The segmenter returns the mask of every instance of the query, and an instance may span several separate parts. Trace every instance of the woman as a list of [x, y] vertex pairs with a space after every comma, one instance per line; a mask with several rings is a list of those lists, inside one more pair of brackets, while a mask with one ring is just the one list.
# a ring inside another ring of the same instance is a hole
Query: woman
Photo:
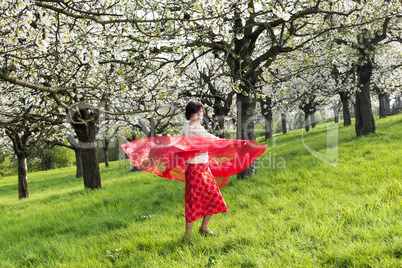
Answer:
[[[208, 153], [203, 153], [187, 161], [185, 172], [185, 206], [186, 228], [185, 235], [190, 236], [195, 221], [203, 216], [201, 225], [198, 232], [203, 235], [214, 235], [208, 226], [210, 220], [213, 214], [228, 212], [227, 208], [216, 182], [209, 168]], [[213, 135], [208, 133], [200, 124], [203, 118], [205, 111], [202, 103], [197, 101], [192, 101], [187, 104], [185, 114], [187, 121], [184, 126], [180, 136], [193, 137], [200, 137], [212, 139], [218, 139]]]
[[245, 169], [266, 150], [266, 146], [253, 141], [224, 139], [219, 139], [205, 130], [200, 123], [203, 119], [204, 111], [202, 103], [196, 101], [192, 101], [187, 104], [185, 113], [187, 121], [184, 125], [180, 136], [161, 136], [135, 140], [121, 145], [135, 167], [142, 170], [170, 179], [178, 180], [186, 183], [185, 188], [185, 205], [186, 227], [185, 233], [189, 238], [196, 219], [203, 218], [199, 231], [201, 235], [214, 235], [208, 226], [210, 220], [213, 214], [227, 212], [227, 208], [219, 189], [225, 186], [229, 181], [229, 177], [238, 173]]

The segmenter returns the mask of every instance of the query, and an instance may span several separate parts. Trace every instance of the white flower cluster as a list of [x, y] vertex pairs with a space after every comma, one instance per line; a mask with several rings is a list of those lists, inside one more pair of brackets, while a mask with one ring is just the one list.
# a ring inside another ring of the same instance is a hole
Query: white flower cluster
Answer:
[[[297, 14], [312, 7], [311, 1], [254, 1], [254, 6], [248, 1], [228, 0], [218, 1], [214, 0], [170, 2], [165, 0], [147, 1], [110, 0], [106, 1], [76, 1], [74, 8], [67, 2], [52, 1], [48, 3], [56, 9], [43, 8], [34, 1], [0, 0], [2, 46], [0, 52], [5, 61], [19, 65], [16, 76], [29, 83], [60, 89], [56, 100], [43, 90], [17, 92], [13, 95], [2, 95], [1, 106], [8, 113], [17, 113], [20, 106], [12, 107], [6, 103], [17, 103], [14, 99], [32, 94], [32, 99], [39, 102], [45, 99], [50, 103], [60, 105], [51, 112], [62, 112], [83, 103], [101, 108], [112, 114], [131, 114], [127, 120], [136, 125], [141, 118], [160, 116], [160, 120], [170, 120], [175, 126], [183, 117], [171, 115], [168, 103], [176, 107], [184, 107], [186, 99], [182, 92], [189, 91], [189, 98], [195, 98], [210, 93], [207, 84], [200, 77], [200, 71], [209, 75], [220, 94], [241, 93], [242, 79], [252, 65], [274, 48], [295, 49], [292, 53], [275, 54], [257, 64], [263, 81], [257, 81], [258, 91], [246, 93], [251, 96], [272, 96], [286, 104], [295, 96], [314, 88], [315, 94], [328, 98], [338, 90], [340, 85], [332, 78], [331, 67], [337, 65], [340, 73], [346, 73], [359, 59], [359, 55], [352, 46], [338, 44], [353, 43], [361, 47], [365, 45], [356, 41], [359, 36], [374, 37], [380, 33], [385, 17], [401, 13], [401, 1], [371, 0], [359, 5], [354, 1], [330, 1], [320, 4], [321, 12], [298, 18]], [[391, 66], [397, 64], [395, 55], [400, 55], [400, 48], [377, 50], [372, 57], [378, 67], [375, 72], [375, 81], [390, 89], [398, 86], [401, 68], [392, 70]], [[239, 74], [233, 74], [233, 62], [248, 53], [248, 60], [241, 63]], [[263, 32], [256, 40], [250, 41], [250, 32]], [[389, 26], [393, 29], [401, 20], [393, 17]], [[75, 16], [71, 16], [56, 12], [59, 7]], [[243, 42], [245, 46], [236, 52], [235, 45]], [[235, 29], [234, 20], [242, 25]], [[249, 53], [246, 49], [253, 46], [254, 50]], [[341, 85], [350, 89], [351, 83]], [[314, 41], [309, 40], [315, 35]]]

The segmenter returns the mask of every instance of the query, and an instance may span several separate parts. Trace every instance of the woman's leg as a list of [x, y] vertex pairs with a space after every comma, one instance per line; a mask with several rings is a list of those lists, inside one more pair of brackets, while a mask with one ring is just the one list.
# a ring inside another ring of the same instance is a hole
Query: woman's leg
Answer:
[[194, 222], [186, 222], [186, 228], [185, 235], [189, 237], [191, 234], [192, 229], [193, 229]]
[[190, 186], [192, 181], [191, 178], [192, 171], [192, 167], [191, 165], [187, 163], [185, 170], [185, 184], [186, 182], [185, 189], [185, 208], [186, 222], [186, 226], [185, 235], [188, 237], [190, 237], [193, 227], [195, 221], [189, 222], [186, 220], [192, 220], [188, 217], [188, 213], [192, 211], [191, 210], [188, 206], [188, 204], [191, 200], [191, 186]]
[[202, 225], [201, 223], [200, 229], [201, 229], [209, 234], [212, 234], [213, 233], [208, 227], [209, 222], [212, 216], [213, 215], [205, 215], [203, 218]]

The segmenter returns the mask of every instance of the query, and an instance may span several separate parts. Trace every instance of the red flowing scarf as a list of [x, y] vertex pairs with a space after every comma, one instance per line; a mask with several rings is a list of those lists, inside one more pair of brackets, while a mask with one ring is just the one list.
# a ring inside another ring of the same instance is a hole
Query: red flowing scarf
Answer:
[[267, 145], [259, 145], [256, 141], [248, 140], [214, 139], [199, 137], [177, 136], [161, 136], [135, 140], [121, 145], [135, 167], [140, 169], [169, 179], [173, 179], [185, 182], [185, 168], [187, 161], [201, 154], [208, 153], [209, 165], [211, 171], [216, 180], [218, 187], [221, 188], [227, 184], [230, 176], [237, 174], [245, 169], [265, 151]]

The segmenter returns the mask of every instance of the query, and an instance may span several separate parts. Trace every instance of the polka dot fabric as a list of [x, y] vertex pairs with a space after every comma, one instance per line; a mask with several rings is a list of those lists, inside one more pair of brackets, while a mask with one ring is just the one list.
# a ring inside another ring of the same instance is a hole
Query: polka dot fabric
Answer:
[[219, 189], [207, 163], [194, 164], [188, 163], [185, 170], [185, 178], [186, 182], [185, 191], [185, 212], [186, 222], [192, 222], [206, 215], [211, 215], [228, 211], [225, 203]]

